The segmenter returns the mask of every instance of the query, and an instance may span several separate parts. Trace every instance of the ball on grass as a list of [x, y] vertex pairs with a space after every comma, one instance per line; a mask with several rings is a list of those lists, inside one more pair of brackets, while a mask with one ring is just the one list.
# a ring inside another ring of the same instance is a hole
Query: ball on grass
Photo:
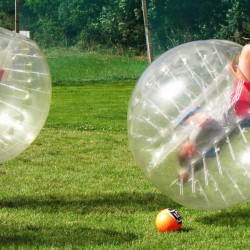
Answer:
[[155, 224], [158, 231], [161, 232], [171, 232], [178, 231], [181, 229], [182, 225], [182, 220], [180, 215], [176, 210], [172, 209], [163, 209], [163, 210], [159, 212], [155, 220]]

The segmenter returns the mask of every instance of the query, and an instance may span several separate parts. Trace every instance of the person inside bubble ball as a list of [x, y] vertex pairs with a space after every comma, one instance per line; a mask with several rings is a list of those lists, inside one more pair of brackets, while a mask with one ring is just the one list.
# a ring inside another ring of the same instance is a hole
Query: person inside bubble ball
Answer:
[[191, 166], [194, 166], [195, 171], [199, 170], [202, 166], [200, 159], [204, 155], [207, 157], [215, 157], [216, 153], [214, 147], [213, 148], [215, 138], [218, 142], [223, 135], [223, 126], [200, 108], [196, 107], [183, 115], [178, 122], [178, 126], [180, 125], [191, 126], [192, 130], [188, 138], [180, 147], [178, 154], [178, 159], [179, 163], [182, 168], [180, 172], [179, 178], [185, 182], [189, 179], [189, 174], [191, 170]]
[[245, 119], [245, 118], [250, 116], [250, 44], [246, 44], [243, 48], [238, 60], [237, 64], [237, 60], [233, 60], [230, 64], [231, 69], [235, 76], [235, 82], [233, 91], [230, 98], [231, 104], [234, 110], [235, 115], [241, 119]]
[[[211, 118], [208, 114], [201, 112], [201, 108], [196, 108], [195, 110], [189, 111], [187, 115], [184, 116], [178, 124], [196, 124], [196, 129], [192, 131], [189, 137], [181, 146], [178, 155], [179, 164], [182, 168], [179, 174], [179, 179], [185, 182], [189, 179], [191, 167], [192, 163], [197, 159], [201, 158], [202, 152], [206, 152], [205, 157], [215, 157], [216, 153], [211, 144], [211, 138], [222, 135], [223, 129], [222, 130], [223, 125]], [[249, 126], [250, 122], [250, 44], [246, 44], [243, 48], [238, 60], [238, 64], [236, 63], [237, 59], [230, 62], [230, 67], [235, 77], [235, 82], [233, 90], [230, 97], [230, 109], [224, 114], [228, 119], [232, 114], [241, 122], [241, 126]], [[202, 166], [201, 161], [196, 164], [193, 164], [195, 171], [199, 170]], [[210, 145], [210, 148], [203, 148]]]

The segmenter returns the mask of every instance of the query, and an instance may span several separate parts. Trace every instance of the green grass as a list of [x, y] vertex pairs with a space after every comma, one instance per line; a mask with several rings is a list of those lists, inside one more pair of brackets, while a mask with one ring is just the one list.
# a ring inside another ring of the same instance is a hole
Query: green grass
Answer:
[[[234, 207], [220, 211], [209, 212], [197, 211], [178, 205], [159, 192], [145, 179], [143, 174], [136, 165], [128, 148], [126, 115], [129, 98], [136, 81], [115, 82], [114, 79], [109, 83], [96, 82], [95, 84], [85, 83], [77, 86], [69, 85], [63, 81], [61, 86], [54, 86], [51, 110], [45, 126], [33, 144], [25, 151], [13, 160], [2, 164], [0, 174], [1, 181], [0, 204], [0, 245], [1, 249], [118, 249], [215, 249], [248, 249], [250, 236], [249, 203], [241, 204]], [[169, 233], [163, 234], [156, 231], [154, 224], [155, 215], [164, 207], [172, 207], [179, 211], [183, 219], [183, 231], [176, 233]], [[61, 67], [56, 74], [60, 75]]]
[[86, 53], [80, 52], [74, 49], [59, 49], [55, 50], [49, 51], [47, 53], [50, 69], [52, 73], [52, 79], [54, 85], [77, 85], [90, 82], [93, 83], [99, 82], [104, 83], [118, 81], [132, 80], [136, 80], [143, 70], [147, 65], [147, 59], [140, 57], [134, 58], [132, 57], [115, 55], [98, 52], [88, 52]]

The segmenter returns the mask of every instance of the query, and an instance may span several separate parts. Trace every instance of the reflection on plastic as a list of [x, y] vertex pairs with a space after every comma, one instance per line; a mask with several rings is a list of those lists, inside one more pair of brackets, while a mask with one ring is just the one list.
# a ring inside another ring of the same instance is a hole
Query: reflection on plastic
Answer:
[[32, 143], [39, 133], [45, 122], [49, 111], [51, 100], [51, 79], [47, 63], [43, 55], [37, 45], [31, 40], [23, 36], [7, 30], [0, 28], [0, 115], [0, 164], [13, 158], [22, 152]]
[[136, 85], [130, 99], [128, 110], [128, 133], [130, 148], [137, 163], [151, 182], [161, 191], [176, 202], [189, 207], [205, 210], [212, 210], [225, 208], [250, 199], [250, 166], [249, 161], [250, 143], [250, 123], [235, 115], [231, 104], [230, 97], [234, 87], [235, 78], [229, 67], [230, 61], [241, 53], [242, 47], [235, 43], [223, 40], [207, 40], [192, 42], [178, 46], [166, 52], [153, 62], [142, 75]]

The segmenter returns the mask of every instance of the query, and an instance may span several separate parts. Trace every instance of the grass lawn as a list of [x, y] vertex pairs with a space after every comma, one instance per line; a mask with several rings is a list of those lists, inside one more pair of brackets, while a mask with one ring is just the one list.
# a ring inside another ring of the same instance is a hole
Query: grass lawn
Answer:
[[136, 81], [142, 72], [142, 69], [146, 68], [147, 63], [145, 59], [141, 57], [133, 58], [126, 56], [115, 56], [111, 54], [105, 53], [95, 52], [91, 52], [83, 53], [73, 49], [69, 50], [61, 49], [55, 50], [49, 50], [47, 53], [50, 65], [50, 69], [52, 73], [52, 79], [54, 85], [81, 85], [84, 83], [107, 83], [121, 81], [132, 80]]
[[[156, 190], [145, 178], [143, 174], [136, 165], [128, 148], [127, 135], [127, 123], [126, 118], [128, 101], [135, 82], [134, 78], [138, 77], [145, 67], [145, 62], [131, 59], [129, 66], [124, 66], [123, 72], [129, 67], [128, 74], [124, 74], [124, 81], [117, 80], [116, 69], [118, 61], [126, 59], [113, 58], [114, 72], [108, 81], [101, 81], [102, 77], [97, 77], [93, 68], [88, 78], [84, 78], [84, 69], [78, 71], [75, 76], [77, 81], [60, 78], [65, 72], [60, 65], [67, 64], [72, 68], [69, 72], [80, 68], [81, 60], [81, 55], [75, 66], [70, 55], [65, 58], [61, 58], [62, 62], [54, 55], [49, 55], [52, 77], [56, 83], [53, 87], [53, 97], [51, 109], [48, 119], [43, 129], [35, 141], [28, 149], [13, 160], [2, 164], [0, 171], [1, 184], [0, 201], [0, 248], [5, 249], [137, 249], [215, 249], [248, 249], [250, 245], [249, 241], [250, 235], [249, 203], [241, 204], [229, 209], [211, 212], [197, 211], [176, 204]], [[183, 217], [183, 231], [176, 233], [160, 233], [155, 230], [154, 221], [157, 214], [161, 209], [167, 207], [176, 208]], [[94, 83], [84, 80], [92, 79]], [[82, 59], [85, 63], [85, 54]], [[101, 64], [102, 58], [97, 63]]]

